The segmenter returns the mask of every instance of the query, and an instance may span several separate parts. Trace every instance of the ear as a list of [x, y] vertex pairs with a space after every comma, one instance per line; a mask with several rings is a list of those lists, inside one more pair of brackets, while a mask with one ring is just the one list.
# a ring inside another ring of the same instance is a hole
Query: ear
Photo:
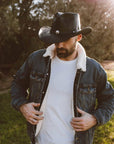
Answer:
[[77, 41], [81, 41], [82, 38], [82, 34], [81, 34], [77, 36]]

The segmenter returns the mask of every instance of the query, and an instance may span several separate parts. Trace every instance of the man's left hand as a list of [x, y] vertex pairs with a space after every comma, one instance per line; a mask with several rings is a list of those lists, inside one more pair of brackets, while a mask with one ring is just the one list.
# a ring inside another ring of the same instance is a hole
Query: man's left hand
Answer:
[[95, 125], [96, 125], [97, 121], [95, 117], [92, 115], [78, 108], [77, 107], [77, 111], [81, 114], [81, 117], [76, 117], [72, 118], [71, 124], [74, 130], [78, 132], [79, 131], [85, 131], [89, 129]]

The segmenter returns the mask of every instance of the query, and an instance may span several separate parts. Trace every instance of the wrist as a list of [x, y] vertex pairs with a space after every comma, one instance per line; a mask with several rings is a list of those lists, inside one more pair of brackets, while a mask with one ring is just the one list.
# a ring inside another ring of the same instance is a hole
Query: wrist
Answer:
[[93, 115], [92, 115], [94, 127], [97, 123], [97, 120], [95, 116]]
[[20, 112], [23, 112], [23, 108], [24, 108], [26, 104], [24, 104], [19, 107]]

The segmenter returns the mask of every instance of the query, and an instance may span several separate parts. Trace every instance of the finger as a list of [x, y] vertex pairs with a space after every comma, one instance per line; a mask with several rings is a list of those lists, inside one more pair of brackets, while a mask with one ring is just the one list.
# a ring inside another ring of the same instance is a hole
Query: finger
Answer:
[[72, 128], [76, 131], [84, 131], [84, 127], [83, 126], [73, 125], [71, 123]]
[[37, 111], [37, 114], [34, 112], [30, 114], [29, 113], [29, 117], [37, 119], [37, 120], [41, 118], [43, 118], [45, 117], [41, 115], [44, 113], [40, 112]]
[[72, 117], [72, 122], [81, 122], [83, 120], [82, 117], [74, 117], [73, 119]]
[[25, 113], [24, 116], [27, 118], [32, 117], [33, 118], [37, 118], [37, 117], [42, 115], [43, 113], [44, 112], [36, 111], [35, 110], [29, 113]]
[[27, 120], [30, 124], [35, 125], [37, 124], [35, 124], [29, 120]]
[[75, 129], [76, 132], [84, 131], [86, 130], [80, 129]]
[[42, 116], [38, 116], [34, 115], [33, 118], [39, 121], [39, 120], [43, 120], [45, 118]]
[[85, 114], [86, 112], [82, 110], [77, 107], [77, 111], [81, 114]]
[[38, 120], [43, 120], [44, 118], [44, 116], [38, 116]]
[[80, 126], [78, 125], [83, 126], [83, 123], [81, 122], [72, 122], [71, 120], [71, 124], [73, 125], [77, 125]]
[[34, 125], [38, 124], [39, 121], [36, 120], [32, 118], [30, 118], [29, 117], [28, 122]]
[[32, 105], [35, 107], [39, 107], [40, 105], [40, 103], [36, 103], [32, 102]]
[[83, 126], [77, 125], [75, 125], [71, 124], [71, 126], [75, 129], [83, 129]]
[[28, 122], [32, 124], [33, 125], [37, 125], [39, 123], [35, 123], [33, 122], [28, 120]]
[[34, 118], [29, 118], [29, 119], [32, 123], [36, 124], [40, 121]]
[[43, 115], [43, 112], [35, 110], [36, 111], [33, 111], [34, 114], [39, 115]]
[[30, 121], [34, 123], [38, 123], [38, 120], [33, 119], [35, 118], [30, 118]]

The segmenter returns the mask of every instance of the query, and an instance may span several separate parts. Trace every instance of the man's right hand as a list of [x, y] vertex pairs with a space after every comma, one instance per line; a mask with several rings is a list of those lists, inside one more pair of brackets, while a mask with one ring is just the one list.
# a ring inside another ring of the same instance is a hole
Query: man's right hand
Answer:
[[34, 125], [38, 124], [39, 120], [43, 120], [44, 117], [42, 116], [43, 114], [43, 112], [39, 111], [36, 110], [35, 107], [39, 107], [40, 105], [40, 103], [36, 103], [32, 102], [32, 103], [25, 104], [20, 107], [20, 110], [25, 118], [26, 118], [27, 121], [33, 125]]

